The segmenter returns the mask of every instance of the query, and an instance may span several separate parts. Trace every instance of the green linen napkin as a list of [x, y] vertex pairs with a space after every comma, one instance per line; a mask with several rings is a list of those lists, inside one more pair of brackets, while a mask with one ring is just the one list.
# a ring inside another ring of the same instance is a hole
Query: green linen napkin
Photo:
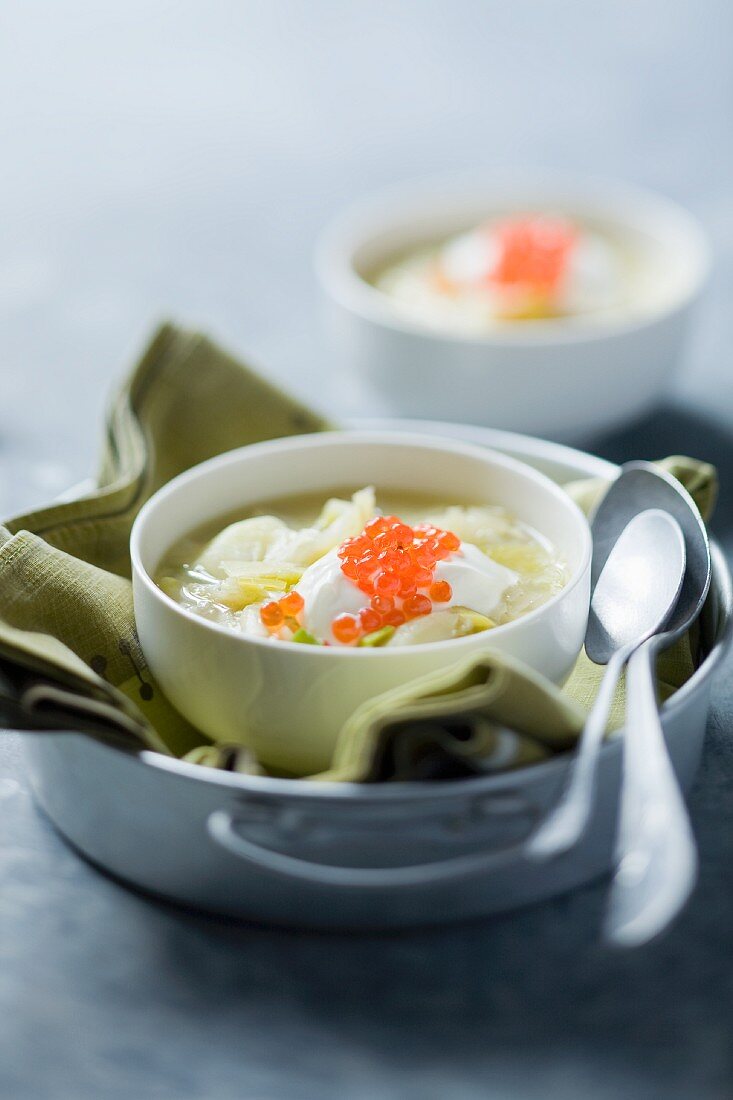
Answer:
[[[154, 682], [138, 643], [133, 616], [128, 541], [134, 516], [151, 493], [182, 470], [218, 453], [263, 439], [328, 429], [329, 422], [271, 385], [201, 335], [163, 326], [111, 404], [97, 489], [85, 497], [8, 520], [0, 530], [0, 711], [11, 728], [75, 729], [180, 756], [197, 763], [257, 774], [262, 771], [246, 748], [212, 744], [177, 713]], [[573, 745], [603, 673], [583, 656], [563, 691], [515, 662], [489, 654], [406, 685], [364, 704], [343, 727], [330, 770], [317, 778], [360, 781], [440, 777], [527, 764]], [[714, 503], [716, 479], [712, 466], [677, 456], [662, 464], [686, 485], [707, 518]], [[691, 637], [666, 654], [659, 669], [661, 693], [666, 696], [687, 679], [695, 667], [696, 645]], [[604, 491], [603, 481], [577, 482], [565, 488], [588, 510]], [[623, 714], [623, 693], [618, 694], [612, 724]]]
[[0, 530], [0, 706], [11, 725], [75, 726], [80, 720], [95, 721], [111, 735], [127, 734], [150, 747], [180, 756], [206, 739], [170, 706], [149, 673], [135, 630], [130, 578], [129, 539], [132, 523], [142, 504], [156, 489], [187, 468], [224, 451], [261, 440], [327, 429], [328, 422], [255, 374], [204, 336], [165, 325], [158, 331], [140, 362], [113, 398], [109, 411], [97, 489], [80, 499], [9, 519]]

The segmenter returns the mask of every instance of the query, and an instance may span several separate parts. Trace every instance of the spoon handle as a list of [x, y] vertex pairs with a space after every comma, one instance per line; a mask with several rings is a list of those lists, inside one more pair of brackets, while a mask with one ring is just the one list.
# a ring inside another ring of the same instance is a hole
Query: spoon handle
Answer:
[[524, 854], [535, 860], [546, 860], [560, 855], [572, 848], [581, 838], [587, 827], [592, 808], [598, 760], [617, 683], [630, 651], [628, 647], [615, 652], [609, 661], [596, 698], [582, 732], [567, 786], [559, 801], [527, 841]]
[[697, 871], [697, 852], [687, 810], [667, 750], [660, 718], [656, 691], [655, 668], [656, 646], [653, 638], [631, 656], [627, 671], [627, 703], [617, 848], [617, 867], [612, 884], [605, 926], [606, 939], [619, 946], [634, 946], [646, 942], [664, 929], [682, 908], [693, 888]]

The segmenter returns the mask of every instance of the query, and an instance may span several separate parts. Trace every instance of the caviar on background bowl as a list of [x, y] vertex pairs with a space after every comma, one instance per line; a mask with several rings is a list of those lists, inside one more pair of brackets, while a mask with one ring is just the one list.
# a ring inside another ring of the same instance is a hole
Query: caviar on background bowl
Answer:
[[[267, 767], [293, 775], [311, 774], [328, 768], [339, 729], [357, 706], [389, 689], [487, 649], [512, 656], [559, 683], [569, 674], [583, 641], [588, 613], [591, 542], [587, 520], [559, 487], [529, 466], [481, 447], [399, 431], [346, 431], [291, 438], [253, 445], [212, 459], [177, 477], [146, 502], [135, 523], [131, 539], [135, 612], [140, 640], [151, 669], [175, 707], [197, 727], [216, 740], [247, 744]], [[431, 576], [416, 575], [418, 591], [377, 601], [373, 583], [392, 591], [395, 582], [382, 567], [360, 578], [357, 563], [371, 559], [359, 541], [385, 533], [365, 512], [365, 532], [354, 529], [331, 550], [334, 573], [325, 594], [348, 589], [355, 602], [344, 612], [338, 601], [324, 619], [314, 603], [312, 617], [301, 620], [318, 585], [309, 588], [298, 572], [258, 600], [257, 583], [275, 583], [268, 565], [266, 582], [238, 566], [231, 548], [208, 558], [182, 588], [167, 591], [160, 574], [174, 550], [203, 531], [226, 533], [226, 524], [277, 510], [277, 501], [348, 499], [347, 490], [361, 491], [374, 486], [377, 501], [406, 498], [450, 506], [503, 509], [555, 555], [564, 579], [547, 598], [500, 621], [438, 640], [389, 645], [401, 631], [430, 619], [426, 604], [448, 615], [448, 575], [459, 592], [458, 572], [439, 573], [464, 559], [452, 531], [388, 516], [397, 533], [397, 555], [424, 551], [427, 538], [436, 545]], [[194, 584], [227, 585], [234, 579], [255, 601], [228, 617], [230, 609], [219, 590], [207, 609], [205, 596]], [[357, 604], [373, 611], [373, 601], [381, 615], [399, 614], [386, 622], [362, 621]], [[179, 597], [184, 589], [193, 599]]]
[[337, 349], [339, 371], [351, 371], [370, 388], [385, 412], [414, 417], [457, 420], [577, 442], [643, 414], [663, 395], [682, 359], [691, 318], [709, 270], [709, 249], [702, 227], [680, 206], [651, 192], [612, 181], [550, 172], [500, 170], [403, 184], [354, 204], [325, 228], [316, 250], [316, 268], [326, 305], [326, 319]]

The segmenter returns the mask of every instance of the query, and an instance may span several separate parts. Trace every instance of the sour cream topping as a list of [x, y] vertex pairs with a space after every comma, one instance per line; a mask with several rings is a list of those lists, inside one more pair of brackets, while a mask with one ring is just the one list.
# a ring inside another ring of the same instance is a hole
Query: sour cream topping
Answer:
[[[460, 550], [435, 565], [434, 580], [447, 580], [453, 592], [449, 601], [435, 605], [435, 610], [445, 610], [453, 606], [463, 606], [488, 617], [496, 610], [504, 594], [518, 579], [518, 574], [492, 560], [473, 544], [462, 542]], [[295, 588], [304, 599], [303, 622], [304, 628], [320, 640], [326, 640], [334, 645], [340, 645], [331, 629], [334, 618], [343, 613], [355, 615], [368, 604], [368, 598], [357, 585], [343, 574], [336, 548], [307, 568]]]

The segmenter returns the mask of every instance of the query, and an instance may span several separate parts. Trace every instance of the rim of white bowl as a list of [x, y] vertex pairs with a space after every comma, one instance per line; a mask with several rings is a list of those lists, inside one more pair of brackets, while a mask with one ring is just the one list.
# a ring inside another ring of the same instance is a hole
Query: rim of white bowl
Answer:
[[[589, 567], [592, 553], [592, 537], [587, 519], [563, 489], [544, 474], [520, 460], [478, 445], [425, 434], [383, 430], [351, 430], [347, 429], [279, 438], [241, 447], [209, 459], [182, 473], [162, 487], [144, 504], [134, 522], [130, 538], [130, 551], [133, 575], [137, 574], [149, 592], [167, 607], [204, 628], [237, 640], [236, 644], [264, 646], [297, 653], [321, 654], [323, 659], [374, 659], [384, 654], [382, 647], [305, 646], [297, 642], [238, 634], [229, 627], [207, 620], [179, 604], [160, 589], [143, 563], [140, 546], [144, 530], [162, 501], [180, 491], [181, 487], [228, 466], [239, 464], [244, 454], [263, 454], [336, 445], [356, 439], [363, 443], [392, 442], [401, 446], [415, 444], [435, 451], [459, 454], [482, 461], [489, 469], [493, 465], [513, 470], [543, 488], [575, 517], [580, 538], [580, 561], [562, 589], [543, 604], [509, 622], [493, 628], [485, 633], [493, 637], [499, 632], [504, 636], [524, 624], [547, 614], [579, 584]], [[404, 647], [405, 652], [446, 650], [458, 657], [468, 642], [475, 645], [482, 633]], [[394, 659], [400, 660], [401, 649], [390, 650]]]
[[[647, 328], [697, 300], [708, 278], [711, 266], [711, 250], [708, 237], [700, 221], [680, 204], [652, 190], [604, 176], [565, 173], [554, 169], [496, 169], [467, 172], [454, 172], [412, 179], [372, 192], [346, 207], [327, 224], [315, 243], [314, 268], [322, 288], [337, 304], [366, 320], [396, 332], [435, 341], [481, 347], [535, 346], [591, 343]], [[650, 235], [677, 241], [689, 257], [689, 278], [675, 294], [642, 314], [630, 318], [578, 321], [566, 318], [539, 320], [484, 334], [467, 333], [431, 327], [401, 315], [391, 307], [387, 296], [359, 274], [352, 260], [357, 249], [390, 231], [430, 217], [430, 212], [447, 214], [461, 203], [481, 204], [485, 200], [488, 215], [500, 196], [489, 193], [510, 186], [536, 192], [535, 198], [526, 202], [548, 201], [602, 218], [621, 227], [638, 228], [644, 222]], [[623, 206], [628, 212], [626, 219], [618, 212]]]

